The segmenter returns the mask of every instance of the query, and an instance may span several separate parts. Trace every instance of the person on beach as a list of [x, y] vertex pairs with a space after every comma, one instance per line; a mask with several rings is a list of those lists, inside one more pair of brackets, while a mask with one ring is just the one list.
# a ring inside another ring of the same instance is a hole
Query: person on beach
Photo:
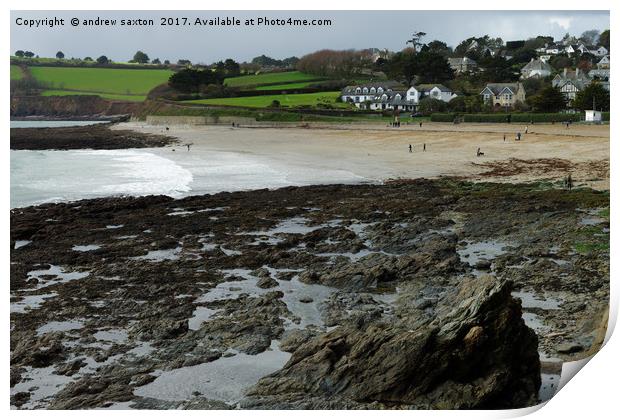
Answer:
[[516, 138], [517, 141], [520, 141], [521, 139], [521, 134], [522, 133], [518, 132]]
[[421, 120], [419, 123], [419, 127], [422, 128], [423, 123]]
[[191, 145], [191, 144], [187, 144], [187, 150], [189, 153]]
[[424, 143], [423, 146], [423, 152], [427, 151], [426, 150], [426, 143]]
[[506, 135], [504, 132], [503, 139], [504, 143], [506, 140]]
[[571, 191], [573, 186], [573, 183], [572, 178], [570, 172], [567, 178], [567, 186], [569, 191]]
[[528, 130], [529, 128], [527, 125], [525, 128], [525, 134], [528, 134]]
[[482, 153], [479, 147], [477, 150], [477, 157], [484, 156], [484, 155], [483, 151]]
[[412, 153], [412, 146], [413, 145], [409, 144], [409, 153]]

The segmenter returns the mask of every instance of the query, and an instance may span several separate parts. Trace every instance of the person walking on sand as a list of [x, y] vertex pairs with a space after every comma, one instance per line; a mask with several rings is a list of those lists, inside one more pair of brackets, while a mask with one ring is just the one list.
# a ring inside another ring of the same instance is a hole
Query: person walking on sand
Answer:
[[419, 123], [419, 127], [422, 128], [423, 123], [421, 120]]
[[189, 153], [191, 145], [191, 144], [187, 144], [187, 150]]
[[569, 191], [571, 191], [573, 186], [573, 183], [572, 178], [570, 172], [567, 179], [567, 186]]
[[423, 152], [427, 151], [426, 150], [426, 143], [424, 143], [423, 146]]
[[504, 143], [506, 140], [506, 135], [504, 132], [503, 139]]
[[528, 130], [529, 128], [527, 125], [525, 128], [525, 134], [528, 134]]
[[409, 153], [412, 153], [412, 146], [413, 145], [409, 144]]

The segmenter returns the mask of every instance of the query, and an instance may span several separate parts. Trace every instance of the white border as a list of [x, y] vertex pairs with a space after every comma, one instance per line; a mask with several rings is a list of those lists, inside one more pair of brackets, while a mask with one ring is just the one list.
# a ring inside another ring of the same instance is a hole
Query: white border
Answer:
[[[397, 417], [469, 419], [510, 418], [530, 414], [533, 419], [547, 419], [554, 417], [566, 419], [610, 418], [618, 415], [618, 394], [614, 385], [620, 373], [617, 356], [620, 352], [620, 344], [616, 335], [611, 337], [603, 349], [553, 398], [540, 410], [533, 408], [517, 410], [483, 411], [419, 411], [413, 412], [395, 411], [303, 412], [279, 411], [191, 412], [125, 411], [112, 414], [117, 418], [131, 418], [148, 417], [156, 419], [172, 415], [188, 418], [238, 418], [267, 419], [314, 418], [321, 415], [361, 419]], [[591, 3], [575, 0], [548, 0], [543, 3], [539, 0], [521, 0], [517, 2], [505, 2], [474, 0], [467, 1], [417, 2], [401, 0], [386, 2], [359, 0], [352, 2], [328, 0], [316, 0], [300, 4], [282, 0], [264, 0], [260, 2], [233, 0], [211, 4], [204, 1], [192, 0], [171, 2], [159, 0], [143, 1], [109, 0], [99, 3], [87, 3], [76, 0], [58, 0], [52, 3], [44, 0], [14, 1], [2, 10], [3, 16], [2, 37], [5, 47], [5, 57], [10, 54], [10, 29], [9, 20], [10, 9], [21, 10], [222, 10], [257, 10], [259, 6], [261, 10], [499, 10], [611, 10], [612, 46], [620, 51], [619, 30], [617, 15], [618, 2], [602, 1]], [[67, 412], [41, 411], [30, 412], [9, 410], [9, 325], [7, 304], [2, 312], [4, 342], [3, 385], [4, 407], [8, 415], [15, 418], [81, 418], [86, 414], [82, 411]], [[2, 164], [1, 200], [6, 212], [2, 231], [4, 279], [5, 289], [4, 302], [8, 303], [9, 263], [9, 220], [8, 215], [10, 190], [9, 173], [8, 122], [4, 131], [4, 145], [2, 149]], [[611, 296], [610, 323], [607, 336], [609, 338], [616, 322], [618, 309], [618, 297], [617, 266], [614, 262], [617, 247], [616, 232], [612, 230], [610, 238], [611, 253]], [[611, 185], [617, 184], [617, 177], [614, 169], [618, 148], [616, 140], [620, 141], [615, 124], [611, 122]], [[9, 118], [8, 83], [4, 82], [2, 112], [6, 122]], [[611, 194], [611, 218], [615, 221], [617, 199]], [[85, 415], [101, 418], [109, 416], [110, 412], [90, 411]], [[620, 72], [612, 71], [612, 91], [617, 92], [615, 85]], [[618, 95], [612, 95], [612, 109], [618, 110]], [[5, 81], [9, 80], [9, 67], [5, 64], [3, 71]]]

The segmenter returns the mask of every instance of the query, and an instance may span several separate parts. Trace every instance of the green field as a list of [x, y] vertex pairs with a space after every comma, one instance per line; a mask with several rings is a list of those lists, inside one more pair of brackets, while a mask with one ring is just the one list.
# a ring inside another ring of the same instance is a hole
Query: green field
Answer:
[[78, 91], [56, 90], [47, 90], [43, 92], [42, 91], [41, 96], [58, 96], [81, 95], [94, 95], [99, 96], [106, 99], [115, 100], [132, 101], [141, 102], [146, 99], [146, 95], [123, 95], [119, 94], [97, 93]]
[[281, 106], [286, 106], [290, 107], [307, 105], [310, 106], [315, 106], [320, 103], [324, 103], [341, 108], [347, 108], [351, 105], [344, 103], [337, 103], [336, 100], [341, 93], [336, 91], [334, 92], [326, 92], [299, 94], [283, 95], [271, 95], [244, 97], [203, 99], [187, 101], [183, 101], [184, 103], [214, 105], [222, 105], [260, 108], [269, 107], [274, 100], [278, 100]]
[[19, 80], [23, 78], [23, 73], [20, 67], [16, 65], [10, 65], [10, 79], [13, 80]]
[[167, 81], [172, 72], [171, 70], [121, 69], [89, 68], [55, 67], [33, 67], [29, 69], [36, 80], [47, 85], [50, 90], [75, 91], [82, 93], [122, 95], [145, 95], [154, 87]]
[[321, 77], [297, 71], [293, 71], [289, 72], [268, 73], [230, 78], [225, 79], [224, 83], [230, 87], [234, 87], [253, 86], [269, 84], [280, 84], [300, 82], [321, 79]]

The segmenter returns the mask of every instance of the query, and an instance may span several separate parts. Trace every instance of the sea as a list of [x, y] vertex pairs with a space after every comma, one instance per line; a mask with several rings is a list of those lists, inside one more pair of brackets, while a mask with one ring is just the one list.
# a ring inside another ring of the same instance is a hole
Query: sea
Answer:
[[[175, 198], [186, 196], [221, 192], [333, 183], [355, 184], [371, 181], [348, 171], [307, 164], [289, 164], [280, 160], [248, 153], [212, 150], [195, 151], [183, 153], [183, 147], [175, 147], [108, 150], [10, 150], [11, 208], [15, 208], [54, 202], [65, 202], [83, 199], [116, 196], [166, 195]], [[11, 121], [11, 128], [81, 126], [98, 123], [102, 121]]]

